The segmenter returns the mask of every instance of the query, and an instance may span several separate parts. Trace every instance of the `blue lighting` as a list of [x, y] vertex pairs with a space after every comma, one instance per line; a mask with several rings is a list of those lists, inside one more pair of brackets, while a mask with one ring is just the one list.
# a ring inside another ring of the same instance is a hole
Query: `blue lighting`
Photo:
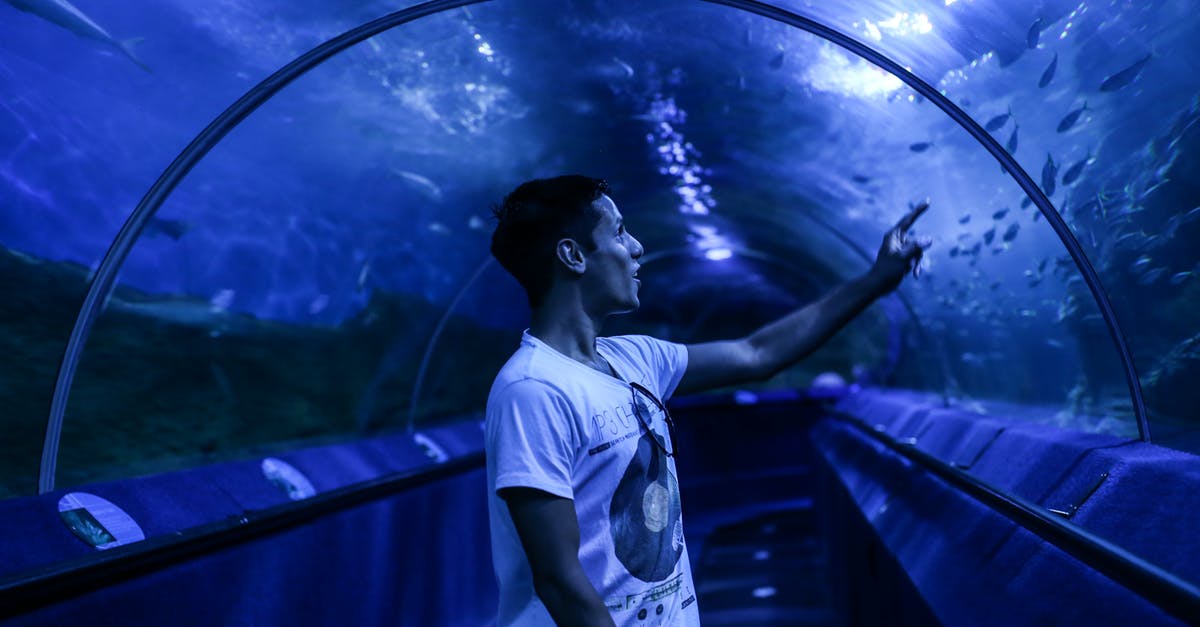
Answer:
[[731, 258], [733, 254], [731, 250], [726, 248], [712, 248], [704, 252], [706, 258], [713, 261], [719, 261]]

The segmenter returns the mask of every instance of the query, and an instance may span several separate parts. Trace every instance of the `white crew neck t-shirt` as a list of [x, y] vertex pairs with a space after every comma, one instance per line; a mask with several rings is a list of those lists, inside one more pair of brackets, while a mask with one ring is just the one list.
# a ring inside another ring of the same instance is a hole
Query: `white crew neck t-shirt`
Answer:
[[500, 591], [498, 625], [541, 626], [555, 624], [533, 588], [530, 566], [504, 500], [497, 495], [499, 488], [530, 487], [574, 501], [580, 528], [579, 561], [618, 626], [665, 625], [699, 626], [699, 618], [689, 558], [684, 540], [675, 462], [649, 438], [654, 437], [669, 450], [673, 450], [662, 411], [640, 393], [636, 396], [641, 417], [651, 426], [650, 435], [634, 413], [635, 394], [629, 382], [639, 383], [665, 403], [678, 384], [688, 364], [685, 346], [642, 336], [597, 337], [597, 352], [609, 362], [621, 380], [601, 373], [558, 352], [525, 331], [519, 348], [497, 375], [489, 395], [486, 412], [487, 475], [493, 560]]

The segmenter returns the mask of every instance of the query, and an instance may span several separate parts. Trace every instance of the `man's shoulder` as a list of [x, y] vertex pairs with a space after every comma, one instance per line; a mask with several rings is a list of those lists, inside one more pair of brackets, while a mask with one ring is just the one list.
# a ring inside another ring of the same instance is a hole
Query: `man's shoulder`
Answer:
[[502, 395], [518, 394], [553, 389], [557, 390], [559, 386], [555, 382], [555, 376], [559, 371], [553, 368], [553, 364], [547, 364], [535, 348], [524, 343], [509, 359], [495, 376], [489, 397], [493, 398]]
[[674, 343], [647, 335], [634, 334], [602, 337], [597, 339], [603, 342], [608, 349], [623, 355], [630, 359], [641, 362], [648, 362], [661, 355], [672, 351], [675, 345]]
[[655, 347], [662, 345], [670, 344], [671, 343], [652, 336], [641, 334], [630, 334], [626, 335], [604, 336], [597, 338], [598, 340], [609, 343], [609, 345], [638, 350]]

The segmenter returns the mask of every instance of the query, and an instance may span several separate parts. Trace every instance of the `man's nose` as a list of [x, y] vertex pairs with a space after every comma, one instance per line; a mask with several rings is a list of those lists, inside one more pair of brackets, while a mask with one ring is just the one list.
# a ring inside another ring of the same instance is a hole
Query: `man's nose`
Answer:
[[633, 245], [630, 251], [631, 255], [634, 259], [640, 258], [644, 253], [644, 248], [638, 239], [631, 237]]

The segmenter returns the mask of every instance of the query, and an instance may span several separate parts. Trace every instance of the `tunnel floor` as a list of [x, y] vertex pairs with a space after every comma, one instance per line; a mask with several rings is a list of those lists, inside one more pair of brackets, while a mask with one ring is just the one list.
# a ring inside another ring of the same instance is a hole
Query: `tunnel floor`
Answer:
[[767, 511], [742, 511], [740, 517], [727, 512], [720, 521], [696, 521], [701, 527], [711, 527], [704, 536], [695, 569], [702, 622], [707, 626], [840, 626], [833, 608], [834, 603], [828, 576], [828, 563], [821, 546], [815, 513], [810, 500], [801, 500]]

